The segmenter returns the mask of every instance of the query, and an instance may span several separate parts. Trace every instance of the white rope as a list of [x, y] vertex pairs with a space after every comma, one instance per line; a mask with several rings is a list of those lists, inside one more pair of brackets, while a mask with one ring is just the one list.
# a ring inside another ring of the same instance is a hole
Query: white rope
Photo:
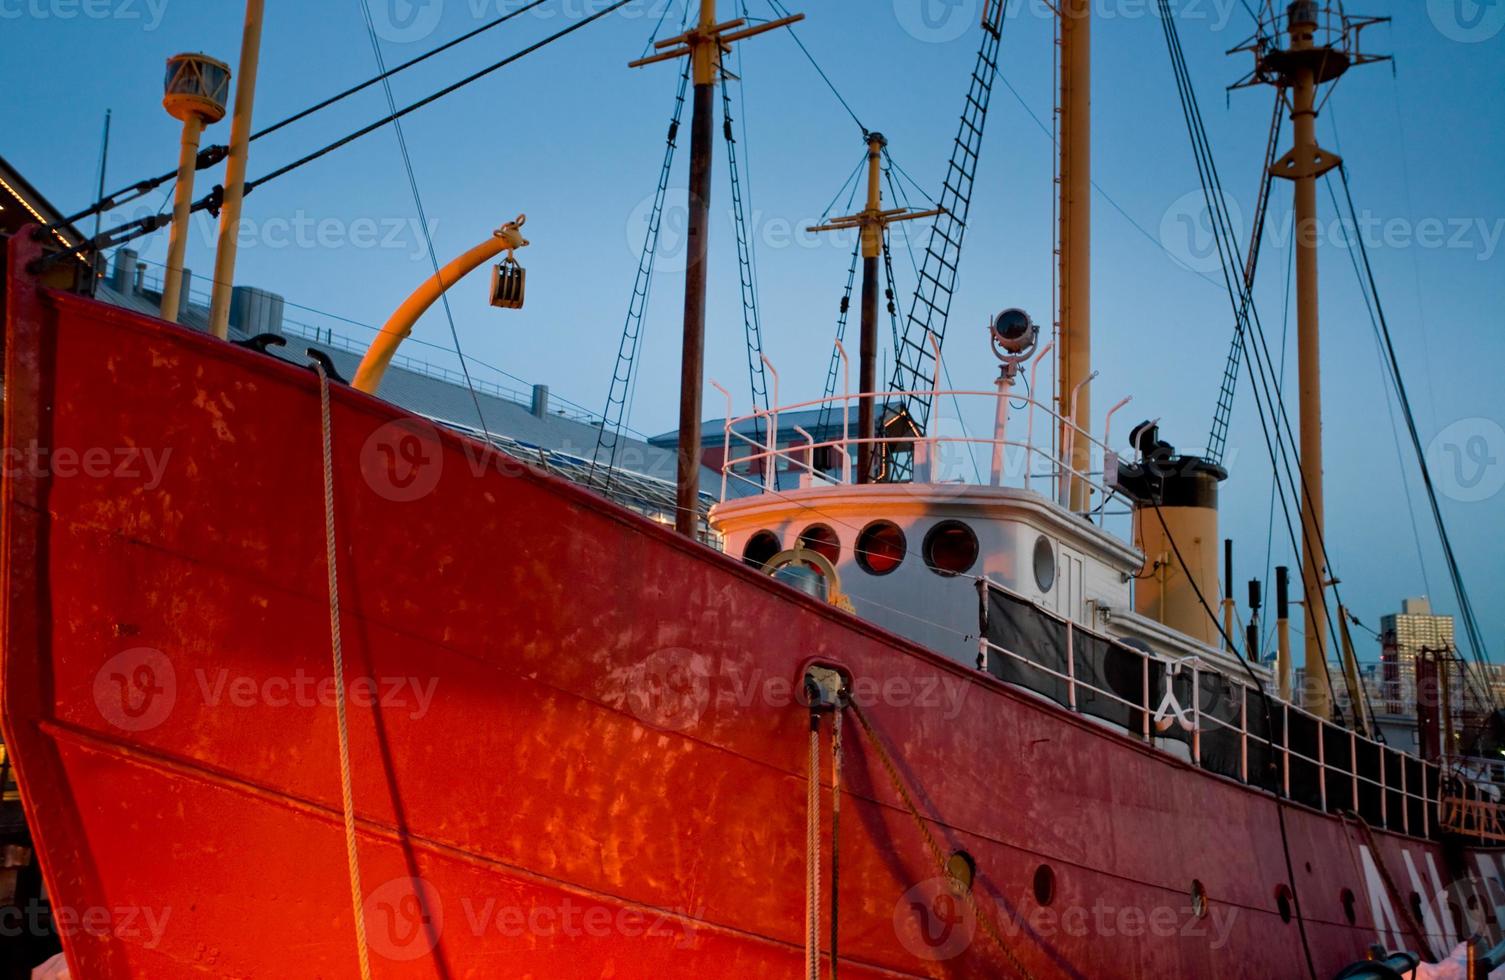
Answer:
[[809, 739], [809, 768], [807, 784], [807, 849], [806, 854], [807, 870], [806, 893], [807, 918], [806, 925], [806, 964], [808, 980], [820, 980], [820, 943], [819, 926], [820, 882], [820, 748], [818, 716], [812, 715]]
[[332, 449], [332, 429], [328, 378], [322, 366], [316, 362], [313, 366], [319, 377], [321, 417], [325, 528], [334, 686], [335, 690], [344, 831], [361, 980], [371, 980], [368, 945], [363, 912], [363, 902], [353, 797], [347, 716], [347, 702], [342, 647], [341, 621], [337, 572], [337, 557]]

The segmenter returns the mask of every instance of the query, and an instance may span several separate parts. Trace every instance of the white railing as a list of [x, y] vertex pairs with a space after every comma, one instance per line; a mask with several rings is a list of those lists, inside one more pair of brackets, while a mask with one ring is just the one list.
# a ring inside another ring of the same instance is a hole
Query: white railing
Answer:
[[[979, 665], [986, 671], [992, 656], [1003, 656], [1064, 685], [1066, 709], [1077, 712], [1083, 691], [1122, 706], [1139, 715], [1138, 731], [1128, 731], [1164, 752], [1160, 740], [1187, 745], [1193, 765], [1204, 768], [1203, 735], [1221, 730], [1238, 739], [1237, 774], [1211, 769], [1251, 785], [1273, 788], [1257, 771], [1251, 780], [1250, 746], [1261, 746], [1276, 764], [1281, 796], [1292, 799], [1292, 768], [1306, 766], [1315, 776], [1316, 797], [1303, 801], [1325, 811], [1350, 811], [1374, 818], [1383, 827], [1427, 837], [1434, 829], [1433, 808], [1442, 805], [1431, 785], [1440, 785], [1439, 767], [1319, 718], [1233, 676], [1197, 656], [1175, 660], [1127, 645], [1076, 624], [989, 580], [986, 585], [1065, 629], [1066, 670], [1059, 670], [992, 641], [985, 633], [979, 640]], [[1111, 645], [1120, 654], [1139, 658], [1142, 697], [1136, 701], [1082, 679], [1076, 667], [1078, 634]], [[1200, 677], [1209, 672], [1232, 686], [1237, 710], [1230, 721], [1203, 710]], [[1292, 720], [1315, 733], [1315, 756], [1304, 753], [1291, 744]], [[1173, 693], [1173, 676], [1190, 670], [1190, 705], [1182, 705]], [[1266, 738], [1250, 724], [1251, 711], [1262, 715], [1267, 707], [1270, 715]], [[1329, 741], [1346, 745], [1347, 762], [1327, 758]], [[1165, 682], [1159, 689], [1151, 690], [1152, 663], [1160, 665]], [[1158, 734], [1179, 723], [1187, 733], [1185, 741]], [[1372, 788], [1379, 804], [1361, 794], [1364, 785]], [[1413, 803], [1418, 804], [1419, 820], [1413, 818]]]
[[[1061, 415], [1051, 406], [1015, 392], [1002, 382], [995, 391], [933, 389], [919, 392], [881, 391], [868, 394], [847, 393], [783, 405], [777, 404], [778, 375], [774, 374], [775, 407], [730, 418], [731, 400], [724, 387], [711, 382], [727, 399], [728, 417], [723, 426], [722, 500], [730, 480], [767, 492], [777, 491], [779, 472], [796, 472], [813, 484], [837, 486], [853, 482], [853, 460], [860, 446], [874, 446], [879, 454], [912, 453], [914, 483], [969, 483], [960, 461], [979, 448], [992, 466], [978, 469], [979, 481], [992, 486], [1012, 485], [1060, 499], [1070, 479], [1082, 480], [1099, 495], [1098, 512], [1116, 492], [1105, 480], [1109, 462], [1118, 458], [1105, 442]], [[864, 436], [854, 431], [855, 410], [865, 398], [873, 401], [877, 417], [886, 404], [917, 396], [930, 398], [933, 404], [943, 399], [987, 399], [995, 420], [989, 436], [947, 435], [934, 433]], [[791, 426], [798, 439], [780, 438], [780, 417], [793, 412], [822, 410], [822, 417], [839, 423], [839, 432], [821, 440], [801, 426]], [[1068, 445], [1059, 454], [1052, 446], [1035, 443], [1036, 415], [1042, 415], [1051, 434], [1064, 428]], [[1074, 439], [1088, 443], [1088, 470], [1072, 467]], [[1022, 411], [1027, 417], [1024, 440], [1009, 437], [1010, 415]], [[1129, 402], [1125, 397], [1104, 416], [1103, 431], [1107, 435], [1114, 415]], [[961, 447], [954, 466], [943, 463], [943, 450]], [[830, 468], [816, 467], [815, 462], [823, 450], [833, 459]], [[1038, 360], [1050, 352], [1048, 346], [1031, 367], [1031, 389]]]

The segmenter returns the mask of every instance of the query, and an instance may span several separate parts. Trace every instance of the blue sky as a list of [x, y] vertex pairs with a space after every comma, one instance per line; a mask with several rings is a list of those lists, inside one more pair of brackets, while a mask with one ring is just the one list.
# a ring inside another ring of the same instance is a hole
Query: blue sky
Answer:
[[[1349, 11], [1396, 18], [1365, 32], [1365, 49], [1396, 57], [1345, 76], [1318, 120], [1321, 141], [1344, 155], [1424, 441], [1434, 448], [1445, 512], [1493, 652], [1505, 658], [1505, 559], [1505, 393], [1505, 239], [1505, 5], [1462, 0], [1372, 0]], [[636, 0], [625, 9], [409, 118], [404, 124], [438, 255], [447, 260], [517, 213], [528, 212], [528, 308], [505, 314], [485, 306], [481, 277], [458, 288], [452, 303], [466, 354], [598, 411], [604, 403], [637, 258], [634, 251], [658, 169], [676, 76], [670, 64], [632, 71], [667, 0]], [[1226, 293], [1199, 258], [1200, 193], [1153, 1], [1094, 0], [1094, 284], [1095, 413], [1131, 393], [1115, 442], [1140, 418], [1159, 417], [1165, 437], [1187, 448], [1204, 443], [1232, 330]], [[173, 167], [178, 126], [159, 106], [163, 58], [196, 49], [233, 63], [239, 54], [240, 4], [166, 0], [0, 0], [0, 151], [62, 209], [91, 200], [104, 110], [114, 112], [110, 186]], [[819, 396], [851, 242], [807, 235], [862, 154], [860, 132], [785, 33], [742, 44], [738, 84], [765, 337], [787, 401]], [[1430, 593], [1440, 609], [1454, 606], [1409, 449], [1391, 425], [1374, 342], [1335, 212], [1324, 188], [1321, 263], [1329, 538], [1347, 601], [1371, 627], [1404, 596]], [[372, 135], [248, 197], [237, 280], [282, 292], [293, 304], [377, 325], [430, 270], [395, 140], [389, 129]], [[1052, 146], [1038, 124], [1052, 115], [1052, 24], [1039, 0], [1011, 0], [999, 86], [995, 92], [945, 357], [956, 387], [989, 388], [996, 370], [981, 337], [988, 314], [1021, 305], [1048, 323], [1052, 305]], [[894, 159], [936, 196], [977, 47], [977, 0], [810, 0], [799, 34], [865, 124], [888, 135]], [[1250, 55], [1225, 55], [1254, 30], [1241, 0], [1182, 0], [1173, 4], [1225, 186], [1245, 220], [1252, 215], [1272, 93], [1224, 88], [1248, 71]], [[263, 126], [375, 72], [359, 0], [269, 4], [255, 121]], [[631, 426], [652, 434], [675, 426], [682, 208], [667, 213], [664, 266], [656, 278]], [[1235, 404], [1222, 530], [1238, 542], [1240, 581], [1264, 573], [1271, 475], [1247, 381]], [[404, 105], [600, 7], [600, 0], [555, 0], [392, 81]], [[718, 145], [707, 373], [748, 402], [724, 153]], [[516, 0], [371, 0], [390, 65], [520, 5]], [[252, 146], [250, 173], [260, 174], [384, 113], [378, 87]], [[1280, 335], [1289, 247], [1268, 242], [1257, 292], [1272, 344]], [[448, 325], [437, 309], [420, 324], [412, 353], [452, 366]], [[187, 260], [201, 274], [212, 267], [214, 227], [200, 216]], [[1289, 189], [1277, 185], [1270, 237], [1289, 227]], [[1291, 562], [1278, 515], [1271, 562]], [[141, 244], [146, 259], [161, 261], [166, 233]], [[914, 286], [903, 253], [895, 257], [902, 291]], [[982, 406], [963, 418], [975, 431], [988, 425]], [[754, 17], [770, 17], [767, 0], [748, 0]], [[206, 140], [226, 141], [229, 122], [210, 128]], [[328, 318], [296, 309], [289, 315], [325, 325]], [[1420, 563], [1405, 490], [1422, 538]], [[218, 170], [199, 176], [201, 192], [221, 178]], [[670, 187], [684, 187], [683, 152]]]

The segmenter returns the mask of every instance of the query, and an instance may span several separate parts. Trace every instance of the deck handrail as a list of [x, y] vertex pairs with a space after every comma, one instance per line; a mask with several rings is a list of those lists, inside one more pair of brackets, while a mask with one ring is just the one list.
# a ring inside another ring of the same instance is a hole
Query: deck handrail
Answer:
[[[1377, 823], [1388, 828], [1429, 838], [1435, 826], [1491, 840], [1496, 830], [1505, 844], [1505, 804], [1443, 793], [1442, 767], [1325, 720], [1223, 671], [1218, 665], [1200, 657], [1174, 658], [1135, 647], [1071, 620], [985, 577], [982, 584], [1065, 628], [1066, 670], [1059, 670], [993, 641], [985, 632], [979, 638], [979, 667], [986, 670], [991, 656], [1005, 656], [1065, 685], [1065, 709], [1077, 712], [1084, 691], [1141, 714], [1140, 732], [1128, 731], [1162, 752], [1153, 722], [1163, 692], [1149, 685], [1151, 663], [1191, 670], [1190, 704], [1180, 706], [1195, 722], [1185, 741], [1193, 764], [1203, 768], [1202, 735], [1219, 729], [1238, 736], [1238, 780], [1248, 785], [1268, 786], [1264, 779], [1250, 779], [1250, 745], [1263, 746], [1277, 764], [1280, 795], [1290, 799], [1292, 766], [1307, 766], [1315, 770], [1316, 793], [1321, 810], [1363, 812], [1367, 802], [1360, 787], [1370, 786], [1378, 795]], [[1110, 644], [1119, 652], [1140, 658], [1141, 698], [1136, 701], [1084, 679], [1075, 668], [1079, 636]], [[1236, 690], [1236, 716], [1227, 720], [1202, 710], [1200, 674], [1214, 673]], [[1272, 715], [1266, 736], [1250, 726], [1251, 695], [1267, 698]], [[1291, 744], [1291, 720], [1302, 719], [1315, 733], [1315, 756]], [[1328, 740], [1347, 743], [1347, 761], [1328, 759]], [[1378, 762], [1370, 775], [1359, 758], [1361, 749]], [[1420, 767], [1419, 787], [1408, 776], [1407, 767]], [[1399, 770], [1399, 785], [1391, 785], [1390, 768]], [[1413, 802], [1421, 818], [1413, 829]]]

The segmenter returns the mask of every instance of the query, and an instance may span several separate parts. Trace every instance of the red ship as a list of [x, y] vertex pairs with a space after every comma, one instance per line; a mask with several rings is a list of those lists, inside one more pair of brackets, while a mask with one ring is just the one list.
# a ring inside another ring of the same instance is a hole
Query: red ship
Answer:
[[[859, 390], [727, 421], [707, 458], [757, 492], [721, 498], [708, 517], [719, 551], [461, 432], [438, 426], [312, 367], [42, 284], [53, 244], [28, 231], [10, 241], [5, 297], [4, 728], [74, 977], [1080, 977], [1388, 977], [1467, 944], [1486, 971], [1505, 911], [1499, 805], [1449, 765], [1394, 749], [1317, 697], [1291, 698], [1288, 649], [1273, 668], [1241, 651], [1217, 615], [1216, 462], [1177, 454], [1145, 425], [1122, 462], [1074, 398], [1069, 412], [1012, 393], [1039, 329], [1016, 310], [990, 324], [1003, 371], [997, 391], [970, 393], [998, 406], [992, 479], [966, 486], [939, 478], [949, 441], [895, 407], [940, 397], [938, 339], [929, 382], [877, 390], [866, 355]], [[835, 412], [841, 434], [781, 446], [779, 414]], [[1079, 501], [1118, 495], [1134, 506], [1134, 541], [1119, 541]], [[1065, 439], [1059, 458], [1009, 427], [1018, 405]], [[872, 199], [856, 226], [895, 218]], [[1025, 456], [1022, 487], [1006, 478], [1015, 451]], [[698, 392], [682, 435], [699, 432]]]

